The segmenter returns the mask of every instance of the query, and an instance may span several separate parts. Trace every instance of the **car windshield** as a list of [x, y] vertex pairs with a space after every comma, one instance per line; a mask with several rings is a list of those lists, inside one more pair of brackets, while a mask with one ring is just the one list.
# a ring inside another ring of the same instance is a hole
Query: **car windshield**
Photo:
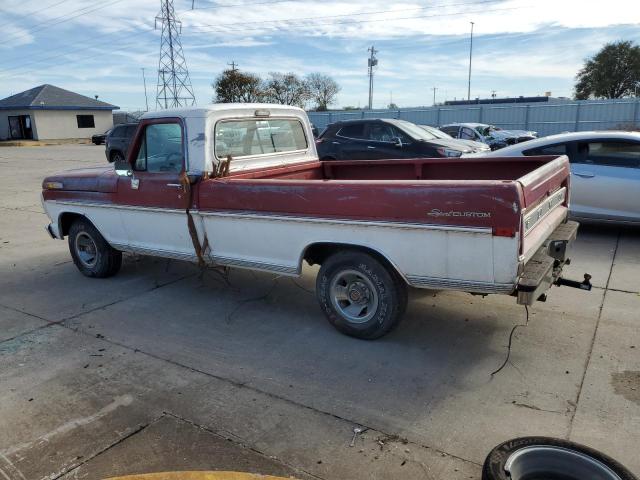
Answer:
[[490, 136], [491, 132], [499, 130], [495, 127], [490, 125], [479, 125], [475, 127], [475, 130], [483, 136]]
[[410, 122], [400, 121], [396, 124], [406, 133], [413, 138], [417, 140], [433, 140], [437, 138], [434, 134], [430, 133], [424, 129]]
[[429, 134], [433, 135], [435, 138], [444, 139], [451, 139], [454, 137], [452, 137], [448, 134], [436, 128], [430, 126], [424, 125], [419, 126]]

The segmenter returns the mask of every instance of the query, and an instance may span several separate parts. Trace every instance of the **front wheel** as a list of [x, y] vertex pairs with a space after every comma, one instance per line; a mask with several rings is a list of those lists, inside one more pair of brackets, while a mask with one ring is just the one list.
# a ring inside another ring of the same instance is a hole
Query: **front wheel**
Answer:
[[371, 340], [381, 337], [391, 331], [400, 321], [406, 309], [407, 299], [406, 284], [396, 273], [371, 255], [356, 251], [346, 251], [332, 255], [323, 262], [316, 281], [316, 292], [321, 307], [331, 324], [341, 332], [354, 337]]
[[68, 240], [70, 252], [75, 265], [85, 276], [99, 278], [103, 278], [115, 275], [119, 271], [122, 261], [122, 253], [110, 246], [95, 227], [87, 220], [82, 218], [75, 221], [71, 226], [69, 230]]

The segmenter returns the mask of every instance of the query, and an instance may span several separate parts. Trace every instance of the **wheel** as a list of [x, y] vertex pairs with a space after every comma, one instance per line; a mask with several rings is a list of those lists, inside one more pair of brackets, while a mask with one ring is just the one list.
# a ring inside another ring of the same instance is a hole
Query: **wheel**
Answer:
[[504, 442], [493, 449], [486, 458], [483, 467], [482, 480], [517, 480], [551, 478], [559, 480], [638, 480], [627, 469], [615, 460], [600, 452], [591, 448], [565, 440], [543, 437], [523, 437]]
[[111, 154], [111, 162], [113, 163], [120, 162], [124, 161], [124, 157], [123, 154], [117, 151]]
[[87, 219], [78, 219], [70, 226], [68, 238], [70, 252], [75, 265], [84, 275], [89, 277], [104, 278], [114, 275], [119, 271], [122, 261], [122, 253], [110, 246], [94, 226]]
[[399, 322], [406, 309], [407, 299], [406, 285], [399, 275], [371, 255], [356, 251], [344, 251], [331, 256], [322, 263], [316, 282], [317, 297], [323, 311], [332, 325], [341, 332], [354, 337], [371, 340], [381, 337], [391, 331]]

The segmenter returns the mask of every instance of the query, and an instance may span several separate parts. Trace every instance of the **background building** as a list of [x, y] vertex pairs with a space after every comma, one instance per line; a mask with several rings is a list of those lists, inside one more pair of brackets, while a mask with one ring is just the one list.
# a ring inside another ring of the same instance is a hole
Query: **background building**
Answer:
[[51, 85], [45, 84], [0, 100], [0, 139], [32, 139], [36, 140], [55, 139], [87, 138], [96, 133], [102, 133], [114, 126], [112, 111], [119, 107]]

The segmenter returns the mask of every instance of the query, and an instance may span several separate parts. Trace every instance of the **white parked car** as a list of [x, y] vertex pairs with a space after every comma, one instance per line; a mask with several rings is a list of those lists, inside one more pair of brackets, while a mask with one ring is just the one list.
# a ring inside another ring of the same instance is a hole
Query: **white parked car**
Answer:
[[504, 148], [500, 150], [483, 154], [475, 154], [470, 156], [497, 156], [502, 157], [567, 154], [571, 165], [571, 186], [570, 213], [572, 217], [584, 221], [593, 221], [640, 225], [640, 132], [608, 131], [592, 131], [559, 134], [532, 140]]

